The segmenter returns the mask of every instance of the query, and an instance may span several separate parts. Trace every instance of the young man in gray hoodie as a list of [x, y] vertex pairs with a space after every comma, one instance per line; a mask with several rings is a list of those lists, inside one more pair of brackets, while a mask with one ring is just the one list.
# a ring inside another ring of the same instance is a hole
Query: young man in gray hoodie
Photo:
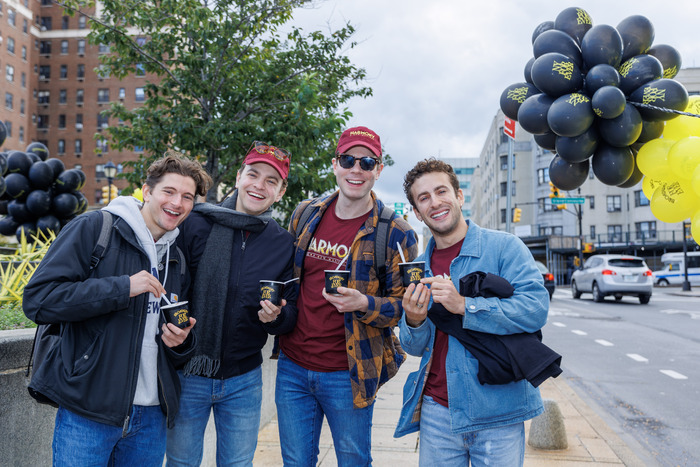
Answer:
[[193, 351], [195, 340], [191, 331], [194, 319], [183, 329], [166, 322], [160, 310], [162, 296], [175, 303], [188, 286], [189, 276], [175, 245], [179, 225], [193, 209], [195, 195], [205, 195], [211, 180], [199, 164], [175, 154], [171, 154], [150, 165], [143, 189], [143, 203], [132, 197], [119, 196], [105, 208], [112, 216], [112, 227], [108, 245], [96, 266], [91, 259], [103, 222], [102, 212], [92, 212], [77, 217], [61, 231], [25, 289], [23, 304], [25, 314], [38, 324], [61, 323], [61, 337], [35, 373], [29, 386], [58, 404], [53, 443], [53, 465], [162, 465], [165, 451], [166, 426], [171, 426], [178, 411], [180, 389], [175, 367], [185, 362]]

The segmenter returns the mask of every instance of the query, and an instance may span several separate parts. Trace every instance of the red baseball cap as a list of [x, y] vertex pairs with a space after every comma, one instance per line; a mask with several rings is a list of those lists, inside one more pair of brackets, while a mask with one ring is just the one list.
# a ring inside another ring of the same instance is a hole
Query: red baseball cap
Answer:
[[244, 160], [244, 164], [249, 165], [260, 162], [265, 163], [273, 167], [280, 175], [285, 180], [288, 176], [290, 164], [290, 156], [289, 152], [281, 148], [276, 147], [260, 141], [254, 141]]
[[355, 146], [362, 146], [368, 149], [381, 160], [382, 158], [382, 152], [380, 138], [374, 131], [366, 127], [361, 126], [346, 129], [340, 137], [337, 145], [336, 154], [341, 154]]

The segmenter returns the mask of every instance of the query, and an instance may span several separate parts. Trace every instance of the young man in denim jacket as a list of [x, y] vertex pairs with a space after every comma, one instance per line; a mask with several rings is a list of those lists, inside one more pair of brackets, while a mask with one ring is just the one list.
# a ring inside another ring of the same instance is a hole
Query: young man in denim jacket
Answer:
[[[418, 163], [405, 177], [404, 190], [418, 218], [428, 226], [433, 236], [420, 260], [426, 260], [426, 278], [417, 285], [409, 285], [403, 298], [404, 314], [399, 324], [401, 345], [411, 355], [422, 356], [420, 369], [409, 376], [405, 386], [403, 408], [395, 434], [397, 437], [420, 430], [420, 465], [462, 466], [523, 465], [525, 447], [524, 422], [544, 411], [539, 391], [526, 380], [497, 385], [481, 384], [477, 379], [478, 361], [456, 338], [436, 329], [427, 312], [435, 304], [441, 305], [451, 313], [460, 316], [463, 328], [498, 335], [535, 332], [545, 325], [548, 311], [548, 295], [530, 252], [520, 239], [510, 234], [481, 228], [472, 221], [463, 220], [461, 208], [464, 197], [452, 167], [440, 160], [428, 159]], [[476, 271], [494, 274], [508, 281], [515, 289], [510, 298], [484, 297], [467, 298], [458, 294], [459, 278]]]

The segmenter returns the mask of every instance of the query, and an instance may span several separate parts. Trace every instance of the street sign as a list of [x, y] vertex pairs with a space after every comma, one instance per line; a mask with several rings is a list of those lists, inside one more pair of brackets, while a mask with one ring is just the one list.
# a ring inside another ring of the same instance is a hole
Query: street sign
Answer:
[[400, 202], [395, 202], [394, 205], [394, 210], [397, 214], [401, 215], [405, 213], [404, 210], [404, 203]]
[[515, 121], [507, 117], [505, 117], [504, 126], [504, 130], [503, 130], [506, 135], [513, 139], [515, 139]]
[[551, 202], [553, 205], [568, 204], [584, 204], [586, 198], [584, 197], [560, 197], [556, 198], [551, 198]]

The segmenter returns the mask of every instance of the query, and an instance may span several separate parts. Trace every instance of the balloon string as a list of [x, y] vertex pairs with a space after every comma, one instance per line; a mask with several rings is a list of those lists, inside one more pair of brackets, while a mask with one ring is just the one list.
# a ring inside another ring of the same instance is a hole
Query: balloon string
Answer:
[[652, 110], [656, 110], [664, 112], [671, 113], [688, 116], [700, 118], [700, 115], [677, 110], [659, 107], [648, 104], [638, 103], [639, 102], [626, 101], [630, 104], [634, 105], [634, 106]]

